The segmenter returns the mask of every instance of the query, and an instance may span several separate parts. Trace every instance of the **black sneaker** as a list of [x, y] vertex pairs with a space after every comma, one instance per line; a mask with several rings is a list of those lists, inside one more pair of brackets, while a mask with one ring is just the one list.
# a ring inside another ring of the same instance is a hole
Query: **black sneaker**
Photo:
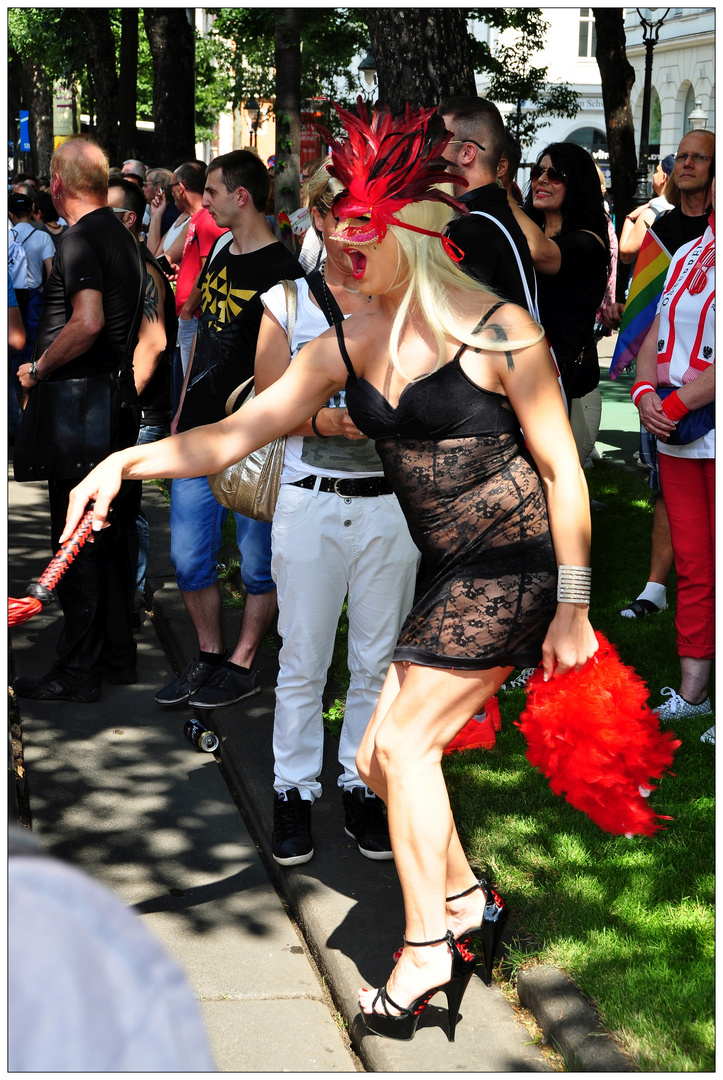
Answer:
[[[209, 664], [194, 656], [188, 663], [179, 676], [155, 694], [155, 701], [162, 705], [174, 705], [187, 702], [192, 693], [201, 686], [205, 684], [218, 669], [219, 665]], [[224, 662], [228, 657], [229, 653], [227, 650], [223, 655]]]
[[258, 673], [251, 669], [246, 669], [242, 672], [235, 671], [222, 663], [202, 685], [195, 688], [189, 698], [188, 703], [192, 708], [213, 709], [233, 704], [244, 698], [260, 693], [261, 688]]
[[97, 685], [75, 683], [51, 671], [45, 675], [37, 677], [16, 677], [14, 684], [14, 690], [18, 696], [31, 699], [48, 701], [59, 700], [81, 704], [97, 702], [101, 695], [101, 687]]
[[299, 789], [291, 788], [275, 795], [274, 806], [274, 817], [272, 839], [272, 852], [274, 860], [280, 865], [289, 866], [306, 863], [311, 859], [314, 853], [310, 824], [311, 801], [302, 799]]
[[365, 787], [357, 786], [342, 793], [345, 812], [345, 831], [348, 836], [357, 841], [359, 851], [367, 858], [378, 861], [388, 860], [393, 858], [383, 801], [368, 793]]

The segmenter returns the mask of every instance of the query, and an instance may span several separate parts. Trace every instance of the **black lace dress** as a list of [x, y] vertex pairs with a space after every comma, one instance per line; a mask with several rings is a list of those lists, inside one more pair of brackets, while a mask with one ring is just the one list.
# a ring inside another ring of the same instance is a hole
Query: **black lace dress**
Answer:
[[392, 659], [434, 667], [473, 670], [499, 666], [534, 667], [541, 660], [541, 645], [556, 608], [556, 561], [549, 531], [546, 503], [540, 477], [524, 446], [516, 416], [505, 397], [480, 388], [466, 376], [459, 362], [466, 346], [445, 367], [406, 386], [395, 409], [377, 389], [354, 373], [339, 325], [337, 335], [349, 376], [346, 388], [348, 412], [359, 429], [375, 440], [387, 479], [398, 498], [413, 539], [422, 554], [424, 572], [413, 607], [402, 628]]

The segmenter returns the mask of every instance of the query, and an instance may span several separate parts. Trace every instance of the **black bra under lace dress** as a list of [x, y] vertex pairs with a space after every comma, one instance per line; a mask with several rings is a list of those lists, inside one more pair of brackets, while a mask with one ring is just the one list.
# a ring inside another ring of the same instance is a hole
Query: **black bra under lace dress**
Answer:
[[478, 387], [463, 371], [459, 361], [467, 346], [462, 345], [453, 360], [430, 375], [407, 384], [395, 409], [366, 379], [356, 377], [347, 353], [341, 324], [336, 327], [340, 349], [349, 373], [346, 389], [348, 413], [362, 432], [374, 439], [387, 478], [400, 503], [412, 537], [423, 556], [424, 574], [412, 609], [401, 630], [393, 659], [442, 668], [484, 669], [498, 666], [533, 667], [541, 660], [541, 645], [555, 611], [557, 571], [541, 480], [524, 445], [515, 414], [505, 397]]

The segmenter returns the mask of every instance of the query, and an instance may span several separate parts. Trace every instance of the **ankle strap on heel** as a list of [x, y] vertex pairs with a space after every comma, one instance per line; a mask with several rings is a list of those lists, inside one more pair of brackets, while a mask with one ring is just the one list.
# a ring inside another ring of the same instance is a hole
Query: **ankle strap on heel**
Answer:
[[448, 930], [442, 938], [428, 941], [418, 942], [411, 941], [404, 937], [404, 944], [409, 946], [416, 947], [431, 946], [445, 942], [453, 947], [455, 943], [454, 935]]
[[478, 889], [486, 890], [488, 886], [488, 882], [484, 878], [480, 878], [475, 884], [464, 891], [445, 898], [445, 902], [451, 902], [469, 895]]

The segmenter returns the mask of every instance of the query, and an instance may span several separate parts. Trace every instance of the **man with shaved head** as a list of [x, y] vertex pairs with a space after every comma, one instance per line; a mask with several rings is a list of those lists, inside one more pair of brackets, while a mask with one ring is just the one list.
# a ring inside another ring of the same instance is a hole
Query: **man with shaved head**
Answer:
[[[137, 337], [142, 269], [137, 243], [108, 203], [108, 159], [99, 145], [85, 136], [73, 136], [61, 145], [52, 157], [50, 191], [60, 214], [70, 225], [61, 237], [44, 293], [33, 362], [21, 365], [17, 376], [29, 397], [16, 442], [16, 450], [29, 442], [42, 451], [49, 489], [52, 550], [56, 551], [65, 520], [69, 493], [87, 467], [66, 459], [66, 451], [100, 428], [113, 432], [111, 450], [135, 444], [138, 432], [137, 396], [133, 381], [132, 356]], [[116, 684], [136, 682], [136, 648], [132, 632], [132, 594], [125, 530], [135, 522], [141, 484], [128, 484], [115, 501], [112, 524], [84, 547], [55, 589], [65, 616], [56, 661], [46, 675], [16, 679], [17, 694], [41, 700], [67, 700], [80, 704], [96, 701], [101, 695], [101, 680]], [[33, 401], [44, 381], [59, 382], [71, 378], [87, 388], [85, 415], [56, 435], [51, 424], [39, 422], [38, 402], [50, 398], [49, 390]], [[118, 394], [102, 397], [96, 388], [107, 387], [114, 373], [120, 373]]]

